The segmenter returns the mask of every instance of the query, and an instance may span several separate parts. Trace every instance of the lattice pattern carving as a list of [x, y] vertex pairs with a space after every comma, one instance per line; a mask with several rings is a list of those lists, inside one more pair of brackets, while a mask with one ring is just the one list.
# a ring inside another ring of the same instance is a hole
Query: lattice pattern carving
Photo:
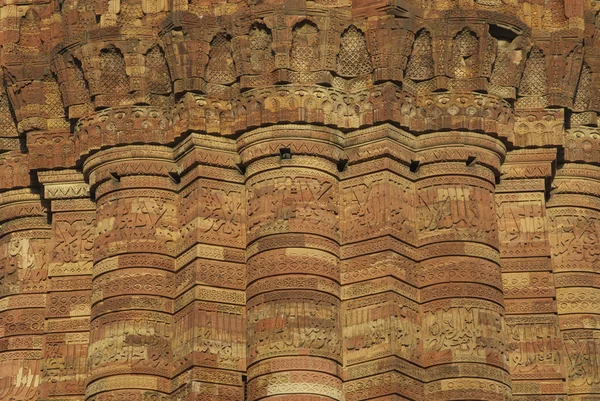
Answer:
[[272, 47], [272, 35], [270, 30], [265, 26], [261, 24], [254, 24], [249, 34], [250, 58], [250, 67], [253, 73], [269, 72], [273, 70], [274, 64], [274, 57]]
[[[82, 34], [91, 27], [95, 26], [97, 22], [96, 19], [94, 0], [66, 0], [62, 3], [61, 12], [63, 15], [63, 20], [66, 26], [67, 35], [77, 36]], [[70, 37], [66, 39], [70, 41]]]
[[406, 72], [406, 76], [411, 79], [417, 81], [431, 79], [434, 75], [434, 63], [432, 51], [432, 40], [430, 32], [422, 29], [417, 35], [413, 44], [413, 48], [411, 53]]
[[340, 50], [337, 57], [337, 73], [342, 76], [353, 77], [370, 73], [372, 69], [370, 56], [368, 51], [366, 39], [364, 33], [352, 25], [341, 35], [341, 41]]
[[301, 22], [294, 27], [292, 35], [291, 62], [292, 69], [299, 71], [312, 71], [316, 69], [320, 66], [320, 59], [321, 55], [320, 48], [320, 42], [319, 31], [316, 25], [306, 20]]
[[589, 66], [584, 65], [580, 75], [574, 102], [573, 109], [575, 111], [584, 111], [589, 110], [590, 106], [590, 102], [592, 97], [592, 92], [594, 88], [592, 86], [592, 75]]
[[530, 52], [528, 57], [520, 84], [518, 92], [520, 96], [540, 96], [547, 93], [547, 80], [546, 63], [544, 55], [540, 49], [535, 46]]
[[565, 12], [565, 2], [562, 0], [544, 0], [544, 8], [542, 20], [543, 20], [543, 26], [547, 28], [565, 28], [568, 21]]
[[73, 95], [69, 97], [69, 101], [73, 104], [85, 104], [90, 102], [89, 91], [87, 83], [85, 79], [83, 71], [81, 67], [81, 63], [75, 59], [71, 59], [68, 64], [69, 84], [69, 91]]
[[120, 11], [118, 17], [118, 24], [123, 27], [132, 26], [141, 26], [141, 20], [144, 16], [141, 0], [126, 0], [121, 2], [121, 6]]
[[497, 53], [490, 79], [491, 84], [503, 86], [514, 86], [516, 83], [516, 76], [523, 56], [523, 52], [519, 47], [517, 38], [512, 41], [504, 40], [497, 40]]
[[234, 61], [232, 54], [231, 43], [229, 39], [225, 33], [218, 33], [212, 40], [210, 45], [209, 60], [206, 71], [206, 77], [208, 82], [219, 84], [230, 84], [236, 80], [236, 73]]
[[129, 83], [126, 71], [125, 60], [120, 50], [114, 47], [104, 48], [100, 53], [100, 61], [101, 81], [103, 92], [110, 94], [124, 94], [129, 92]]
[[146, 67], [148, 84], [148, 88], [150, 92], [158, 94], [169, 94], [171, 91], [171, 81], [168, 68], [163, 54], [161, 50], [158, 46], [154, 46], [146, 53]]
[[14, 118], [5, 85], [4, 84], [4, 78], [2, 74], [0, 74], [0, 127], [2, 127], [2, 132], [0, 135], [0, 137], [17, 137], [18, 135]]
[[454, 38], [452, 52], [452, 72], [455, 77], [460, 79], [471, 78], [478, 75], [479, 61], [478, 53], [479, 51], [479, 41], [476, 35], [467, 28], [463, 28]]
[[52, 75], [47, 75], [43, 81], [43, 87], [45, 96], [45, 100], [41, 107], [42, 115], [46, 117], [48, 122], [48, 129], [50, 130], [63, 129], [68, 127], [66, 120], [65, 111], [58, 85], [56, 81]]
[[20, 21], [19, 32], [19, 48], [21, 53], [38, 53], [42, 45], [40, 34], [40, 18], [37, 12], [33, 8], [29, 8]]

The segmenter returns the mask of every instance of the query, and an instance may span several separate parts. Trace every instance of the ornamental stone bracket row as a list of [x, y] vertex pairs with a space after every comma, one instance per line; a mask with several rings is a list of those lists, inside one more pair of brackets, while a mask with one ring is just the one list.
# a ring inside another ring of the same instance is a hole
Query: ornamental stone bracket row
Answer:
[[597, 3], [574, 0], [517, 1], [473, 0], [398, 1], [394, 0], [238, 1], [234, 0], [45, 0], [0, 3], [0, 61], [3, 86], [0, 91], [0, 401], [453, 401], [600, 401], [600, 156]]

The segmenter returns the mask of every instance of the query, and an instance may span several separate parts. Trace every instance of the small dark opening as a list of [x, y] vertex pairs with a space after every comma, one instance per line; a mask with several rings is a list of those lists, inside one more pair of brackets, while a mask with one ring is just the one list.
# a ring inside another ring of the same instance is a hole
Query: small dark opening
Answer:
[[339, 172], [341, 172], [345, 170], [348, 164], [348, 160], [346, 159], [342, 159], [337, 162], [337, 168]]
[[419, 169], [420, 165], [420, 161], [416, 160], [411, 160], [410, 167], [410, 171], [414, 173]]
[[466, 163], [466, 165], [470, 167], [471, 166], [475, 163], [477, 158], [474, 156], [468, 156]]
[[489, 31], [490, 35], [498, 40], [502, 40], [512, 42], [518, 35], [517, 33], [509, 29], [497, 25], [489, 24]]
[[245, 174], [246, 170], [246, 166], [242, 163], [237, 163], [236, 166], [239, 172], [243, 175]]
[[247, 375], [242, 375], [242, 381], [244, 393], [244, 401], [248, 400], [247, 383]]
[[179, 174], [180, 173], [174, 172], [169, 172], [169, 174], [174, 183], [179, 184], [181, 182], [181, 178]]
[[115, 181], [120, 182], [121, 177], [120, 176], [117, 172], [110, 172], [110, 174]]
[[282, 160], [292, 159], [292, 154], [290, 148], [280, 148], [280, 156]]

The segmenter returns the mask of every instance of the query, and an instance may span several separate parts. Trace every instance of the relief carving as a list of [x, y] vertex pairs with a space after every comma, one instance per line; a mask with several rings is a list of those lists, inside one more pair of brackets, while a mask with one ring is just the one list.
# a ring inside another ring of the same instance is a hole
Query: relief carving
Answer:
[[135, 197], [107, 201], [99, 208], [98, 217], [96, 248], [100, 247], [113, 242], [131, 239], [137, 242], [153, 242], [159, 239], [166, 245], [172, 244], [176, 240], [173, 218], [174, 220], [175, 207], [168, 199], [160, 198]]
[[504, 317], [495, 311], [476, 307], [450, 307], [427, 312], [423, 317], [423, 326], [425, 327], [423, 335], [423, 343], [426, 363], [430, 364], [443, 361], [449, 361], [453, 359], [478, 361], [482, 358], [490, 363], [498, 364], [502, 366], [505, 362], [507, 355], [507, 346], [505, 338], [505, 330]]
[[225, 189], [208, 187], [201, 185], [196, 185], [182, 194], [181, 205], [182, 212], [179, 216], [181, 231], [181, 237], [185, 240], [192, 233], [196, 232], [196, 239], [219, 243], [226, 238], [228, 243], [240, 245], [243, 239], [242, 228], [242, 214], [244, 210], [243, 193], [237, 189]]
[[562, 358], [563, 346], [555, 320], [546, 321], [542, 318], [534, 317], [530, 318], [512, 317], [507, 319], [508, 358], [511, 374], [515, 377], [526, 379], [562, 377]]
[[358, 183], [342, 187], [341, 205], [344, 211], [343, 218], [347, 225], [345, 229], [347, 233], [345, 240], [350, 241], [379, 235], [387, 228], [391, 228], [406, 235], [412, 234], [412, 188], [402, 181], [395, 181], [383, 176], [375, 176], [363, 179]]
[[597, 271], [600, 267], [600, 249], [598, 246], [600, 239], [600, 220], [594, 217], [582, 215], [559, 215], [550, 217], [550, 223], [553, 229], [550, 237], [552, 246], [552, 256], [557, 268], [569, 270], [578, 269], [592, 270]]
[[341, 339], [338, 332], [340, 322], [339, 305], [322, 300], [302, 299], [286, 299], [281, 301], [259, 304], [248, 308], [248, 358], [253, 361], [279, 355], [296, 355], [307, 352], [312, 355], [319, 355], [339, 360], [341, 352]]
[[0, 399], [19, 401], [33, 401], [38, 399], [38, 387], [41, 381], [40, 369], [42, 361], [22, 358], [16, 358], [13, 360], [5, 360], [0, 363], [0, 371], [2, 371], [2, 375], [0, 375]]
[[419, 189], [418, 193], [417, 216], [417, 230], [422, 239], [432, 235], [439, 235], [438, 232], [445, 230], [451, 230], [455, 232], [456, 237], [460, 238], [463, 234], [490, 240], [495, 237], [497, 229], [496, 225], [493, 195], [488, 191], [481, 188], [465, 186], [434, 186]]
[[581, 337], [576, 334], [572, 336], [568, 336], [564, 339], [565, 349], [568, 360], [567, 369], [567, 373], [570, 385], [576, 389], [595, 386], [600, 384], [600, 366], [598, 357], [600, 352], [600, 343], [597, 338], [590, 338], [590, 336], [584, 333]]
[[0, 7], [0, 401], [253, 401], [282, 398], [304, 401], [416, 400], [593, 401], [599, 394], [600, 262], [599, 17], [596, 0], [427, 0], [412, 2], [381, 0], [123, 0], [4, 1]]
[[0, 287], [0, 294], [17, 293], [18, 291], [31, 292], [36, 292], [44, 289], [48, 274], [48, 248], [46, 240], [22, 238], [24, 239], [13, 239], [0, 244], [0, 283], [2, 283], [2, 287]]
[[92, 252], [96, 235], [96, 221], [94, 213], [91, 213], [78, 216], [66, 216], [62, 218], [57, 218], [54, 223], [53, 234], [53, 246], [50, 271], [54, 275], [62, 275], [70, 273], [82, 273], [90, 271], [92, 259]]
[[346, 363], [351, 364], [394, 354], [409, 360], [418, 361], [420, 356], [420, 323], [418, 319], [418, 312], [410, 305], [404, 305], [394, 302], [376, 302], [371, 305], [345, 310], [343, 314], [344, 323], [343, 334], [343, 346]]
[[337, 207], [337, 188], [332, 179], [323, 179], [307, 176], [293, 176], [269, 178], [254, 184], [248, 189], [247, 213], [249, 234], [256, 235], [259, 230], [263, 234], [271, 230], [277, 230], [283, 227], [295, 227], [306, 230], [317, 230], [331, 236], [335, 236], [338, 230]]
[[79, 339], [73, 339], [66, 343], [57, 342], [55, 343], [47, 343], [43, 371], [43, 380], [47, 385], [49, 395], [57, 396], [61, 395], [84, 394], [86, 381], [88, 373], [87, 368], [87, 363], [88, 333], [82, 333]]
[[141, 316], [109, 320], [102, 322], [97, 320], [92, 325], [90, 333], [90, 342], [88, 367], [93, 375], [126, 369], [132, 369], [141, 373], [152, 372], [166, 375], [169, 369], [171, 354], [171, 324], [163, 320], [151, 320]]
[[536, 255], [536, 249], [543, 248], [537, 251], [545, 254], [547, 244], [546, 233], [546, 228], [545, 207], [543, 199], [517, 199], [513, 200], [507, 197], [500, 195], [496, 195], [496, 207], [498, 222], [498, 231], [502, 254], [508, 256], [517, 256], [529, 254]]

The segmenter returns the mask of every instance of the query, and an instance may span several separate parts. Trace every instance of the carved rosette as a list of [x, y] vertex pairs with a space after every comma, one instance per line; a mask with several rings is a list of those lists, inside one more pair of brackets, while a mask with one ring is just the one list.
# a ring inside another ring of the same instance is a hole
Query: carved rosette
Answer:
[[246, 164], [247, 212], [247, 284], [248, 400], [267, 399], [298, 399], [299, 394], [310, 395], [316, 400], [343, 399], [342, 382], [340, 378], [341, 348], [338, 205], [339, 201], [337, 158], [341, 155], [339, 133], [323, 128], [291, 126], [281, 126], [276, 130], [264, 129], [248, 132], [238, 140], [242, 162]]
[[175, 283], [173, 274], [175, 245], [178, 238], [177, 223], [177, 201], [176, 186], [168, 172], [175, 171], [171, 149], [157, 146], [130, 146], [122, 148], [105, 150], [86, 159], [83, 168], [96, 199], [96, 236], [93, 246], [92, 292], [91, 299], [90, 345], [88, 359], [89, 376], [87, 381], [86, 396], [88, 400], [104, 400], [107, 394], [132, 397], [136, 394], [162, 397], [171, 392], [172, 350], [172, 312]]

